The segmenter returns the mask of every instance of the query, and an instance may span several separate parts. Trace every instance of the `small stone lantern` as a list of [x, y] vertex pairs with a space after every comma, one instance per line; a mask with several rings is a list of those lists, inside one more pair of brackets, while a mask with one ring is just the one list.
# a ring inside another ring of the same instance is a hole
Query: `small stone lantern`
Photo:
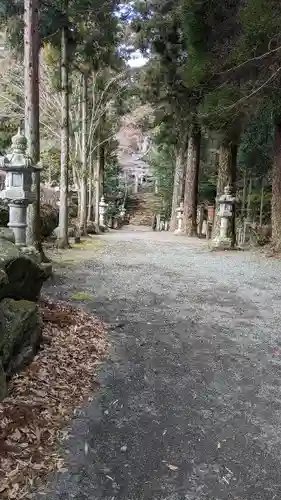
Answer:
[[177, 228], [175, 231], [176, 234], [180, 234], [183, 233], [183, 216], [184, 206], [183, 202], [181, 202], [179, 207], [176, 210]]
[[214, 239], [213, 243], [216, 248], [226, 249], [231, 248], [232, 244], [232, 240], [231, 235], [229, 237], [229, 232], [230, 226], [234, 211], [235, 197], [231, 195], [231, 190], [229, 185], [224, 188], [224, 194], [220, 197], [218, 201], [219, 205], [220, 229], [219, 235]]
[[105, 222], [105, 217], [107, 205], [105, 202], [104, 196], [103, 195], [99, 204], [99, 224], [101, 227], [105, 227], [106, 223]]
[[8, 226], [13, 230], [15, 238], [15, 244], [20, 247], [26, 247], [27, 207], [27, 206], [35, 201], [36, 197], [36, 193], [32, 192], [32, 175], [38, 168], [31, 165], [31, 159], [26, 155], [27, 141], [18, 129], [18, 132], [12, 139], [12, 153], [0, 159], [0, 167], [6, 172], [5, 185], [5, 189], [0, 194], [1, 198], [9, 204], [9, 221]]
[[125, 219], [126, 211], [124, 206], [123, 204], [120, 210], [120, 217], [122, 221]]
[[120, 211], [120, 222], [123, 223], [125, 219], [126, 214], [126, 210], [124, 205], [122, 205]]

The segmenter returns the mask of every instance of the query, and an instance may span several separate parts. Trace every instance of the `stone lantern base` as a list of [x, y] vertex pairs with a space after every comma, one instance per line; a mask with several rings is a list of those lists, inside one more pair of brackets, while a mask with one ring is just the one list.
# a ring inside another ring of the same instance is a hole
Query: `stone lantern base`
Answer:
[[232, 249], [232, 242], [231, 238], [222, 238], [218, 237], [211, 241], [211, 248], [215, 250], [228, 250]]
[[182, 227], [178, 228], [174, 231], [175, 236], [176, 235], [184, 235], [185, 233]]
[[24, 247], [26, 244], [26, 229], [27, 225], [26, 218], [27, 208], [27, 204], [25, 201], [9, 202], [9, 220], [8, 227], [12, 229], [15, 237], [15, 245], [19, 247]]

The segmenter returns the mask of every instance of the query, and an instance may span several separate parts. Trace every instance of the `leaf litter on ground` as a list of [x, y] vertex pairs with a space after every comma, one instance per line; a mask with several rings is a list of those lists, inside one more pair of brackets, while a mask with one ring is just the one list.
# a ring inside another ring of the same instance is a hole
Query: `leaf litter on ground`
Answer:
[[91, 396], [97, 385], [94, 376], [97, 366], [105, 356], [107, 346], [105, 338], [105, 327], [100, 321], [90, 315], [63, 302], [53, 302], [45, 297], [40, 304], [43, 321], [43, 340], [42, 347], [32, 362], [25, 370], [10, 381], [8, 395], [0, 405], [0, 497], [4, 500], [14, 499], [18, 500], [32, 498], [32, 491], [44, 483], [50, 473], [67, 471], [64, 462], [58, 451], [58, 442], [68, 439], [69, 435], [65, 428], [77, 409], [87, 400], [91, 400]]

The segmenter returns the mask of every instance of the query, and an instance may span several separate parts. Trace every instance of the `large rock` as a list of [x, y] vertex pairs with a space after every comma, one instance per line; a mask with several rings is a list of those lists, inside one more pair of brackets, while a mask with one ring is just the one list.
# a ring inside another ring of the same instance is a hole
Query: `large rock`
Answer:
[[36, 260], [36, 256], [28, 256], [20, 251], [12, 242], [0, 238], [0, 269], [3, 271], [0, 275], [0, 300], [4, 298], [10, 298], [18, 300], [22, 299], [36, 302], [39, 298], [41, 289], [44, 282], [50, 275], [49, 268], [39, 264]]
[[23, 368], [32, 360], [40, 345], [42, 337], [42, 323], [38, 308], [38, 306], [34, 303], [23, 300], [16, 301], [12, 299], [3, 299], [0, 303], [0, 399], [2, 394], [2, 398], [5, 391], [5, 380]]
[[5, 261], [8, 259], [18, 257], [20, 254], [20, 250], [11, 242], [3, 238], [0, 238], [0, 268], [3, 269]]
[[0, 237], [0, 401], [5, 397], [7, 387], [6, 382], [12, 375], [20, 370], [32, 360], [41, 342], [42, 330], [42, 324], [40, 314], [36, 302], [39, 298], [42, 285], [49, 275], [49, 267], [40, 264], [36, 254], [26, 254], [23, 249], [22, 251], [11, 242]]

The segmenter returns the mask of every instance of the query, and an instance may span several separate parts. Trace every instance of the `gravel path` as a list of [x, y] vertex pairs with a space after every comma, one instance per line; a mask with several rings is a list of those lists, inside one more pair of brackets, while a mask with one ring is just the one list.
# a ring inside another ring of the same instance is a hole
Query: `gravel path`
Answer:
[[112, 349], [110, 361], [103, 365], [100, 376], [101, 387], [97, 396], [73, 422], [72, 437], [67, 444], [68, 472], [52, 478], [46, 500], [268, 500], [281, 499], [281, 263], [244, 253], [208, 253], [203, 243], [162, 233], [120, 231], [102, 236], [104, 247], [93, 255], [90, 262], [81, 263], [69, 278], [58, 279], [51, 292], [59, 298], [71, 298], [78, 291], [93, 295], [85, 307], [111, 324], [110, 337]]

